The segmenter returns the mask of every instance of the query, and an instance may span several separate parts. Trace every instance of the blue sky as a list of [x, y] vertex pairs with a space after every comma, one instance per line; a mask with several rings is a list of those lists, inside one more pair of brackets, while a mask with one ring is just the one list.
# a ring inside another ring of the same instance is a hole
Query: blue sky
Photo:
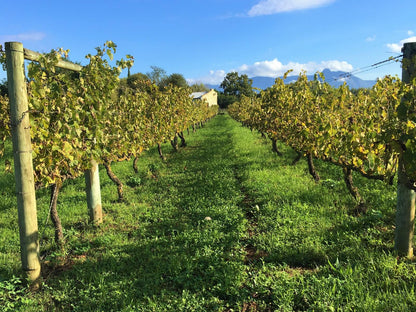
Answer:
[[[265, 76], [276, 77], [293, 68], [296, 75], [302, 68], [311, 74], [326, 67], [333, 70], [353, 71], [400, 54], [400, 49], [404, 41], [416, 41], [416, 0], [389, 1], [381, 0], [114, 0], [31, 1], [20, 0], [18, 8], [14, 1], [1, 0], [0, 21], [0, 44], [9, 41], [21, 41], [26, 48], [41, 52], [48, 52], [52, 49], [63, 47], [70, 50], [70, 59], [86, 64], [85, 54], [94, 53], [94, 49], [110, 39], [118, 45], [116, 58], [121, 58], [130, 53], [136, 59], [131, 73], [151, 71], [150, 66], [159, 66], [169, 73], [181, 73], [189, 82], [220, 83], [227, 72], [235, 71], [250, 76]], [[402, 76], [399, 62], [356, 75], [364, 79], [373, 79], [389, 74]], [[0, 70], [0, 79], [6, 78], [6, 73]]]

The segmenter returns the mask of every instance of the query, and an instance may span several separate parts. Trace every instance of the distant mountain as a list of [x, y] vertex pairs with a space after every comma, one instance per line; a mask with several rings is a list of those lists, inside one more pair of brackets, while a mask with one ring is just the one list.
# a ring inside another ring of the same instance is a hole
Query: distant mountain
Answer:
[[[363, 80], [353, 75], [352, 75], [347, 78], [348, 74], [347, 72], [337, 71], [332, 71], [328, 69], [324, 69], [323, 72], [326, 82], [335, 87], [342, 85], [345, 81], [350, 88], [358, 89], [359, 88], [371, 88], [376, 82], [376, 80]], [[253, 81], [252, 86], [261, 89], [266, 89], [274, 84], [276, 78], [268, 77], [250, 77]], [[293, 82], [297, 80], [298, 76], [289, 76], [285, 81], [285, 83], [289, 83]], [[218, 85], [205, 84], [210, 89], [222, 90]], [[308, 75], [308, 80], [313, 80], [315, 75]]]
[[214, 89], [219, 91], [223, 91], [223, 89], [219, 87], [218, 83], [217, 85], [215, 84], [204, 84], [206, 88], [207, 87], [209, 89]]

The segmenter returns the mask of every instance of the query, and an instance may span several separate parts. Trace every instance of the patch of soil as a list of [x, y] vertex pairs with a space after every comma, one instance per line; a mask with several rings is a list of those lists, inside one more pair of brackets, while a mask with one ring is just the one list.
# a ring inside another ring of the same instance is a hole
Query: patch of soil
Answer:
[[249, 264], [257, 261], [268, 256], [268, 253], [262, 250], [257, 250], [257, 248], [251, 245], [247, 245], [245, 248], [246, 254], [244, 261], [245, 264]]

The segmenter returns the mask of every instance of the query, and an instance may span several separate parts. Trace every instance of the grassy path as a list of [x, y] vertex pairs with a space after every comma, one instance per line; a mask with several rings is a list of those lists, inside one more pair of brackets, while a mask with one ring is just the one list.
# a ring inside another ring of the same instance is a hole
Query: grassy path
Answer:
[[[139, 161], [139, 173], [134, 175], [130, 162], [115, 164], [113, 170], [127, 185], [125, 192], [127, 202], [118, 204], [115, 186], [101, 171], [103, 206], [105, 211], [104, 224], [98, 228], [88, 226], [82, 180], [68, 182], [63, 189], [58, 205], [65, 230], [67, 248], [64, 254], [56, 252], [52, 237], [53, 230], [47, 218], [48, 196], [46, 191], [37, 192], [46, 288], [36, 294], [26, 295], [18, 279], [11, 278], [19, 270], [18, 241], [13, 212], [13, 199], [5, 189], [0, 207], [0, 265], [0, 310], [11, 311], [306, 311], [410, 311], [415, 309], [415, 294], [416, 270], [413, 262], [398, 262], [392, 253], [394, 201], [394, 189], [377, 182], [357, 178], [356, 182], [371, 206], [369, 215], [357, 218], [347, 213], [355, 206], [345, 189], [338, 168], [316, 163], [324, 182], [317, 184], [307, 175], [306, 163], [302, 161], [296, 166], [290, 165], [296, 153], [283, 146], [279, 146], [284, 156], [277, 157], [261, 136], [241, 127], [227, 115], [219, 115], [196, 133], [187, 137], [188, 146], [175, 154], [167, 143], [163, 146], [168, 162], [161, 162], [155, 150], [148, 151]], [[10, 175], [0, 178], [0, 184], [9, 187]]]

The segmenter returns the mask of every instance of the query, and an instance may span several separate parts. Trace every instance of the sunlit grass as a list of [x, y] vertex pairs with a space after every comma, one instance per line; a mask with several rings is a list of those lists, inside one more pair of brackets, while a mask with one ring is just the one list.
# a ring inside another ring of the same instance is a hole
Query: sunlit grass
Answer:
[[[187, 136], [188, 146], [175, 154], [169, 144], [162, 145], [168, 161], [161, 161], [155, 148], [145, 152], [139, 161], [139, 173], [134, 173], [131, 161], [115, 164], [112, 169], [124, 183], [126, 202], [118, 203], [116, 188], [104, 172], [100, 171], [104, 221], [100, 227], [89, 225], [83, 178], [66, 182], [59, 197], [58, 208], [63, 224], [66, 244], [64, 253], [58, 251], [53, 240], [53, 227], [48, 217], [49, 192], [46, 188], [37, 192], [39, 228], [41, 237], [41, 253], [43, 261], [44, 288], [36, 294], [27, 293], [20, 277], [19, 241], [14, 193], [14, 179], [12, 174], [0, 174], [1, 196], [0, 213], [0, 310], [11, 311], [296, 311], [410, 311], [416, 308], [414, 286], [416, 281], [415, 264], [410, 261], [398, 261], [393, 252], [395, 187], [353, 176], [356, 184], [369, 204], [369, 214], [357, 217], [350, 213], [356, 205], [344, 186], [340, 168], [320, 162], [315, 164], [323, 181], [316, 184], [308, 174], [306, 160], [291, 166], [296, 154], [287, 146], [278, 146], [284, 155], [280, 157], [271, 152], [271, 143], [259, 134], [242, 127], [226, 115], [219, 115], [203, 128]], [[12, 155], [9, 147], [6, 158]]]

